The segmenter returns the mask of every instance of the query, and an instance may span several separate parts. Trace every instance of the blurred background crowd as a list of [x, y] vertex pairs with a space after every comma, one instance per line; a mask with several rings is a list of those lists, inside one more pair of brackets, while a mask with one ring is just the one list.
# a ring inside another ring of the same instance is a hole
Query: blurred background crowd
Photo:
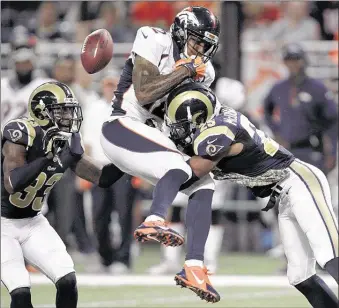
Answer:
[[[137, 29], [145, 25], [169, 29], [176, 13], [188, 5], [206, 6], [221, 19], [221, 46], [213, 62], [216, 70], [216, 79], [212, 86], [221, 102], [244, 112], [263, 130], [274, 137], [298, 157], [321, 168], [327, 175], [331, 183], [334, 207], [338, 207], [337, 124], [325, 125], [327, 115], [336, 121], [331, 104], [338, 105], [338, 1], [289, 2], [251, 1], [238, 2], [186, 1], [125, 2], [113, 1], [48, 1], [1, 1], [1, 124], [26, 113], [28, 97], [35, 87], [49, 79], [55, 79], [71, 86], [83, 108], [84, 116], [82, 131], [87, 153], [102, 164], [107, 163], [107, 157], [102, 153], [98, 137], [101, 124], [110, 113], [110, 103], [119, 79], [120, 72], [130, 51]], [[67, 172], [48, 197], [43, 210], [51, 223], [65, 243], [75, 260], [86, 260], [85, 270], [89, 272], [106, 272], [113, 273], [132, 272], [140, 250], [132, 237], [134, 228], [141, 222], [147, 213], [152, 195], [152, 186], [138, 178], [125, 176], [110, 189], [102, 189], [76, 177], [72, 172]], [[236, 252], [281, 255], [277, 230], [276, 214], [273, 210], [263, 215], [260, 209], [266, 205], [262, 200], [256, 200], [247, 189], [223, 182], [218, 183], [214, 201], [213, 220], [205, 258], [212, 271], [216, 269], [219, 253]], [[114, 41], [114, 57], [106, 69], [94, 75], [87, 74], [81, 66], [80, 57], [81, 44], [88, 33], [100, 28], [108, 29]], [[321, 80], [320, 92], [326, 93], [317, 97], [320, 109], [298, 108], [312, 99], [296, 84], [289, 89], [285, 101], [274, 99], [275, 84], [289, 77], [296, 65], [288, 66], [288, 60], [305, 60], [306, 75]], [[180, 249], [167, 248], [162, 251], [162, 263], [147, 270], [156, 273], [168, 273], [178, 269]], [[183, 196], [178, 196], [168, 218], [178, 231], [183, 232], [185, 201]], [[289, 43], [300, 43], [303, 48], [303, 59], [283, 58], [282, 48]], [[288, 108], [290, 114], [298, 114], [294, 121], [283, 112]], [[324, 120], [319, 124], [319, 114], [324, 111]]]

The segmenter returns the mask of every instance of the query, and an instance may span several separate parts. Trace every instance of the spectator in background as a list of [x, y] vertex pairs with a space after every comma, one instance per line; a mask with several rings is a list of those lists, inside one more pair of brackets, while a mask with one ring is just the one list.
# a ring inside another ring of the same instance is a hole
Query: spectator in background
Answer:
[[168, 1], [156, 1], [152, 2], [146, 1], [142, 1], [136, 2], [131, 3], [130, 10], [131, 17], [135, 26], [139, 27], [147, 25], [166, 29], [169, 28], [173, 21], [174, 12], [175, 12], [173, 7], [175, 3], [172, 3]]
[[244, 20], [243, 29], [241, 34], [241, 38], [243, 43], [251, 41], [260, 41], [265, 39], [269, 28], [274, 21], [280, 18], [280, 4], [265, 3], [257, 1], [253, 2], [245, 1], [247, 2], [243, 2], [242, 9], [244, 16]]
[[287, 43], [297, 42], [309, 40], [320, 40], [320, 28], [318, 23], [314, 19], [309, 16], [309, 3], [307, 2], [288, 1], [282, 3], [283, 13], [283, 18], [278, 20], [273, 23], [270, 30], [266, 34], [266, 40], [273, 40], [276, 42], [280, 42], [282, 46]]
[[216, 13], [217, 17], [219, 10], [216, 8], [219, 4], [215, 1], [177, 1], [173, 2], [169, 1], [137, 1], [131, 3], [130, 9], [130, 13], [134, 24], [138, 27], [146, 25], [157, 27], [159, 27], [165, 30], [170, 27], [173, 21], [173, 17], [176, 13], [189, 6], [202, 6]]
[[76, 96], [79, 100], [79, 101], [84, 111], [87, 107], [87, 106], [98, 100], [99, 100], [99, 96], [97, 92], [95, 91], [94, 86], [95, 85], [93, 75], [87, 73], [83, 67], [80, 60], [76, 60], [74, 65], [75, 71], [75, 80], [73, 84], [72, 85], [72, 89], [76, 95]]
[[71, 24], [58, 21], [59, 13], [58, 6], [58, 2], [51, 2], [42, 2], [38, 10], [36, 19], [31, 23], [30, 28], [31, 32], [35, 34], [40, 40], [52, 41], [53, 42], [59, 42], [72, 41], [73, 32]]
[[131, 23], [128, 23], [126, 19], [127, 17], [123, 16], [123, 13], [115, 3], [111, 2], [104, 2], [101, 7], [99, 13], [98, 19], [94, 23], [92, 31], [101, 28], [108, 30], [112, 37], [114, 42], [120, 43], [124, 43], [133, 42], [134, 40], [137, 29], [133, 27]]
[[14, 30], [12, 34], [10, 61], [9, 67], [10, 69], [8, 76], [1, 78], [1, 123], [3, 125], [11, 119], [26, 115], [27, 111], [27, 100], [33, 90], [41, 84], [51, 80], [47, 78], [45, 73], [37, 68], [37, 62], [36, 55], [34, 51], [34, 45], [35, 41], [28, 33], [27, 29], [22, 26], [18, 26]]
[[73, 84], [75, 80], [75, 59], [72, 55], [68, 54], [59, 54], [58, 58], [56, 60], [54, 65], [52, 74], [55, 79], [71, 87]]
[[[136, 191], [132, 186], [131, 181], [131, 176], [126, 174], [116, 183], [112, 187], [105, 189], [95, 186], [91, 190], [92, 196], [94, 228], [94, 232], [97, 242], [98, 251], [101, 258], [101, 270], [105, 272], [109, 272], [113, 274], [121, 274], [129, 271], [131, 264], [130, 252], [132, 237], [132, 212]], [[110, 163], [100, 146], [100, 133], [103, 122], [107, 120], [112, 111], [111, 103], [114, 90], [116, 89], [119, 79], [119, 75], [110, 73], [112, 76], [104, 78], [102, 82], [102, 98], [91, 103], [85, 111], [83, 133], [87, 154], [103, 164]], [[119, 216], [121, 240], [116, 250], [113, 244], [110, 225], [112, 221], [111, 217], [114, 210], [118, 212]]]
[[333, 99], [333, 95], [325, 86], [322, 82], [307, 76], [306, 71], [307, 61], [305, 53], [299, 44], [289, 44], [283, 50], [283, 55], [284, 63], [287, 67], [289, 71], [289, 77], [277, 83], [273, 86], [265, 100], [264, 105], [265, 118], [268, 125], [274, 134], [277, 141], [290, 151], [298, 158], [319, 168], [326, 174], [335, 167], [338, 135], [337, 128], [337, 106]]
[[41, 1], [1, 1], [1, 43], [9, 43], [13, 37], [13, 28], [19, 26], [23, 26], [27, 28], [34, 18], [35, 12], [38, 8]]

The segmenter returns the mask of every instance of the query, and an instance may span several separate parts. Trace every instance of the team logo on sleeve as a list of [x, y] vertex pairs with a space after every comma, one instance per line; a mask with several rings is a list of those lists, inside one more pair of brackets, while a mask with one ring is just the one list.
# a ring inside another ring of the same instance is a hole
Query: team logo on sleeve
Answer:
[[224, 147], [222, 146], [213, 144], [217, 139], [216, 137], [216, 139], [209, 141], [207, 141], [206, 152], [209, 156], [214, 156], [220, 152], [220, 150]]
[[12, 141], [15, 142], [19, 140], [21, 137], [22, 139], [22, 132], [20, 130], [12, 129], [8, 129], [9, 134]]

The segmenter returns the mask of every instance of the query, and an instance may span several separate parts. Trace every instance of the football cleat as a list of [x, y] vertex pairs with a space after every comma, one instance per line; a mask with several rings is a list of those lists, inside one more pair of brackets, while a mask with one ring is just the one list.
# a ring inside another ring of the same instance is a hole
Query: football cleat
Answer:
[[202, 268], [198, 266], [188, 266], [184, 265], [184, 267], [181, 272], [177, 273], [174, 279], [177, 285], [179, 285], [182, 287], [188, 288], [197, 294], [202, 300], [206, 300], [208, 302], [215, 303], [220, 301], [220, 296], [216, 290], [213, 287], [210, 282], [208, 277], [209, 273], [206, 267]]
[[134, 232], [134, 236], [137, 241], [142, 242], [150, 241], [151, 240], [159, 242], [167, 246], [181, 246], [184, 242], [184, 237], [172, 229], [168, 227], [166, 223], [162, 221], [144, 221]]

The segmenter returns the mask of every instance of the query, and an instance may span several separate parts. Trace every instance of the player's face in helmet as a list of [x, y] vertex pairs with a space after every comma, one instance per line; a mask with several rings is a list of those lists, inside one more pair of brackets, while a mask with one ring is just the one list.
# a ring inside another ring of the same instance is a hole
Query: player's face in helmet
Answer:
[[[77, 131], [73, 124], [74, 119], [78, 118], [77, 117], [77, 104], [71, 103], [67, 105], [72, 107], [68, 107], [62, 106], [62, 104], [61, 103], [59, 107], [51, 109], [53, 115], [54, 121], [61, 131], [66, 132], [70, 132]], [[75, 106], [70, 106], [73, 104]]]
[[192, 36], [190, 36], [187, 41], [187, 54], [189, 57], [194, 56], [202, 56], [204, 55], [205, 47], [205, 42], [202, 40], [196, 37]]
[[79, 132], [83, 118], [82, 117], [82, 110], [73, 93], [69, 87], [62, 83], [58, 82], [48, 82], [38, 87], [31, 95], [29, 102], [29, 111], [30, 115], [43, 129], [47, 129], [53, 126], [57, 126], [62, 131], [68, 133]]
[[219, 21], [215, 15], [207, 9], [202, 7], [188, 7], [181, 11], [175, 18], [174, 22], [171, 26], [171, 33], [181, 52], [188, 57], [194, 56], [198, 56], [202, 57], [203, 61], [206, 62], [212, 58], [218, 49], [219, 43], [220, 26]]

